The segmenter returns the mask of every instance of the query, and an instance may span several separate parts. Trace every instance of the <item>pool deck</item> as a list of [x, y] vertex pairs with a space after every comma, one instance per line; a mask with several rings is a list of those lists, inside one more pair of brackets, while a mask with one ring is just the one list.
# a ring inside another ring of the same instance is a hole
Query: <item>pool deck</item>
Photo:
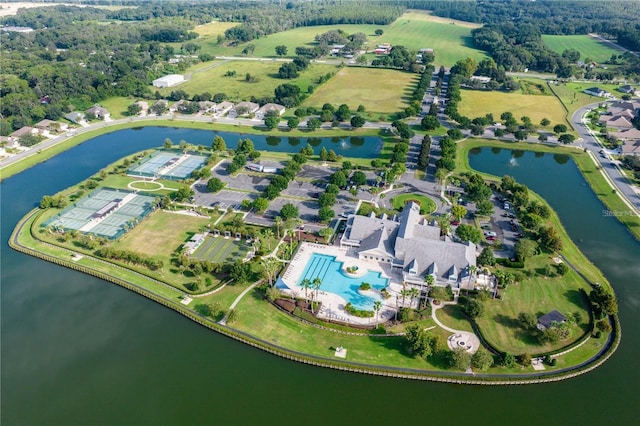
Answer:
[[[368, 270], [381, 273], [382, 277], [389, 279], [389, 285], [387, 289], [391, 296], [388, 300], [382, 299], [383, 305], [378, 315], [378, 323], [383, 323], [394, 317], [397, 309], [396, 302], [402, 289], [401, 274], [393, 272], [390, 265], [361, 260], [351, 254], [350, 250], [332, 246], [304, 242], [300, 246], [282, 278], [290, 289], [294, 296], [303, 297], [306, 291], [302, 288], [296, 285], [314, 253], [337, 257], [335, 261], [342, 262], [348, 266], [357, 266], [359, 271], [364, 271]], [[347, 301], [336, 294], [322, 291], [322, 286], [318, 293], [318, 299], [322, 304], [318, 317], [352, 324], [367, 325], [376, 323], [376, 317], [370, 318], [361, 318], [351, 315], [344, 311]], [[314, 290], [310, 289], [306, 292], [309, 294]]]

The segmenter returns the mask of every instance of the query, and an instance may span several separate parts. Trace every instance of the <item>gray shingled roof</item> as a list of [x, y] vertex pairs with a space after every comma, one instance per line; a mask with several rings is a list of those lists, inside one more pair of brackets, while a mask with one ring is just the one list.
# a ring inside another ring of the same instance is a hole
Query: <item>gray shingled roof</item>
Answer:
[[554, 310], [542, 316], [538, 320], [538, 324], [545, 328], [549, 328], [554, 321], [560, 323], [565, 322], [567, 318], [563, 314], [556, 310]]

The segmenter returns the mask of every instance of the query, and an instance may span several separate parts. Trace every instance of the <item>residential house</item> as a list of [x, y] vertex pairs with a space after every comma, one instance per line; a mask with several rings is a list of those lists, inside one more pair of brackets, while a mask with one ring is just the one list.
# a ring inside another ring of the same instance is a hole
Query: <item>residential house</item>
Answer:
[[609, 135], [613, 136], [622, 141], [636, 141], [640, 140], [640, 130], [633, 128], [628, 129], [624, 129], [620, 131], [616, 132], [610, 132]]
[[435, 284], [443, 286], [451, 285], [454, 290], [463, 286], [473, 288], [474, 278], [471, 273], [471, 267], [476, 265], [476, 245], [470, 242], [458, 243], [440, 235], [440, 228], [429, 223], [420, 216], [420, 206], [414, 202], [408, 202], [398, 217], [389, 219], [385, 214], [379, 219], [373, 214], [366, 216], [353, 215], [348, 218], [346, 229], [340, 241], [341, 247], [351, 247], [360, 260], [389, 264], [401, 274], [405, 283], [421, 286], [426, 286], [425, 279], [428, 275], [433, 275]]
[[66, 119], [71, 122], [77, 124], [81, 124], [84, 119], [84, 114], [83, 114], [79, 112], [75, 111], [69, 113], [65, 115], [65, 119]]
[[259, 107], [258, 103], [248, 102], [240, 102], [233, 107], [229, 112], [228, 116], [232, 118], [239, 116], [255, 114]]
[[198, 102], [199, 108], [199, 113], [202, 114], [213, 112], [216, 105], [214, 102], [210, 101], [200, 101]]
[[559, 324], [564, 323], [567, 319], [563, 314], [556, 310], [554, 310], [538, 318], [538, 321], [536, 326], [539, 330], [543, 331], [551, 327], [556, 323]]
[[135, 106], [136, 105], [139, 107], [142, 114], [147, 114], [149, 110], [149, 106], [148, 102], [140, 100], [142, 101], [139, 101], [135, 102]]
[[174, 113], [179, 112], [181, 111], [181, 107], [188, 101], [183, 99], [176, 102], [172, 105], [169, 108], [169, 112]]
[[586, 90], [585, 88], [584, 93], [594, 96], [601, 97], [612, 97], [612, 95], [608, 92], [600, 88], [596, 87], [592, 87], [587, 89]]
[[629, 118], [626, 114], [624, 114], [614, 116], [604, 115], [600, 116], [599, 121], [598, 119], [600, 125], [606, 127], [610, 128], [623, 129], [628, 129], [634, 127], [631, 121], [633, 117]]
[[50, 120], [48, 119], [44, 119], [38, 123], [34, 126], [39, 130], [40, 133], [49, 132], [62, 132], [68, 130], [68, 124]]
[[21, 136], [29, 134], [34, 135], [38, 135], [39, 131], [36, 128], [28, 126], [24, 126], [10, 134], [9, 137], [14, 139], [16, 140], [20, 138]]
[[215, 104], [213, 108], [213, 113], [217, 116], [221, 116], [227, 114], [233, 107], [233, 103], [225, 101]]
[[346, 46], [342, 44], [334, 44], [330, 50], [330, 54], [333, 56], [335, 56], [339, 55]]
[[623, 93], [632, 95], [639, 95], [640, 93], [636, 88], [630, 85], [622, 85], [624, 86], [620, 86], [617, 90]]
[[634, 141], [633, 140], [623, 141], [622, 145], [620, 146], [621, 152], [621, 154], [626, 155], [636, 155], [636, 156], [640, 155], [640, 139], [638, 139]]
[[93, 115], [96, 119], [105, 120], [109, 119], [110, 117], [109, 111], [98, 105], [95, 105], [87, 110], [86, 109], [85, 115]]
[[377, 55], [385, 54], [389, 54], [392, 48], [390, 44], [388, 43], [385, 43], [377, 45], [373, 52]]
[[169, 103], [168, 101], [164, 99], [160, 99], [155, 102], [154, 103], [151, 107], [151, 110], [152, 112], [162, 105], [163, 106], [165, 111], [168, 109], [168, 105]]
[[281, 105], [273, 103], [267, 103], [258, 109], [255, 113], [255, 118], [261, 120], [266, 117], [268, 112], [273, 111], [277, 112], [279, 116], [283, 115], [285, 111], [285, 107]]

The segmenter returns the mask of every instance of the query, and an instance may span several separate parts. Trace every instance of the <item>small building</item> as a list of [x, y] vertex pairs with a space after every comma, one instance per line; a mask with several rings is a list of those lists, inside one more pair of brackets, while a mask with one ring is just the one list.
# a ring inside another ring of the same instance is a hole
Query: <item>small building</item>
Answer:
[[104, 120], [109, 118], [110, 116], [109, 111], [104, 108], [98, 105], [95, 105], [87, 110], [86, 109], [85, 115], [87, 114], [92, 115], [97, 119]]
[[391, 50], [391, 45], [388, 43], [383, 43], [378, 45], [377, 45], [373, 52], [377, 55], [385, 54], [389, 54]]
[[636, 141], [640, 140], [640, 130], [633, 128], [626, 129], [616, 132], [609, 132], [610, 135], [615, 137], [620, 140], [625, 141]]
[[253, 171], [262, 172], [264, 167], [262, 165], [254, 163], [247, 163], [245, 167], [249, 170]]
[[260, 119], [264, 119], [270, 111], [276, 111], [279, 116], [283, 115], [286, 109], [284, 106], [278, 104], [272, 103], [267, 103], [258, 109], [255, 114], [255, 118]]
[[84, 119], [84, 114], [83, 114], [79, 112], [75, 111], [69, 113], [65, 115], [65, 119], [66, 119], [71, 122], [77, 124], [81, 124], [81, 123]]
[[154, 87], [162, 88], [175, 86], [185, 81], [184, 76], [179, 74], [170, 74], [154, 80], [152, 83]]
[[624, 155], [633, 155], [637, 156], [640, 155], [640, 138], [639, 140], [633, 141], [624, 141], [622, 145], [620, 146], [621, 152]]
[[633, 127], [631, 120], [633, 119], [626, 116], [621, 114], [622, 115], [610, 116], [604, 115], [599, 117], [599, 124], [610, 128], [623, 129], [628, 129]]
[[566, 322], [567, 318], [557, 310], [554, 310], [538, 318], [538, 322], [536, 326], [539, 330], [543, 331], [551, 327], [555, 323], [560, 324]]
[[601, 97], [612, 97], [612, 95], [608, 92], [600, 88], [596, 87], [592, 87], [587, 89], [586, 90], [585, 88], [584, 93], [594, 96]]
[[198, 103], [199, 109], [199, 113], [209, 113], [213, 111], [216, 105], [214, 102], [210, 101], [199, 101]]
[[617, 90], [621, 92], [626, 94], [637, 95], [640, 93], [637, 89], [630, 85], [622, 85], [624, 86], [620, 86]]
[[0, 28], [3, 31], [7, 32], [28, 33], [32, 32], [35, 30], [33, 28], [20, 26], [6, 26]]
[[197, 249], [204, 241], [206, 236], [206, 234], [200, 233], [196, 233], [198, 234], [194, 234], [188, 242], [184, 244], [183, 249], [189, 255], [193, 254]]
[[144, 101], [141, 100], [134, 103], [136, 105], [139, 107], [140, 107], [140, 111], [144, 113], [147, 113], [149, 109], [149, 105], [148, 102]]
[[475, 76], [471, 76], [470, 80], [474, 81], [478, 81], [484, 84], [485, 84], [489, 83], [492, 79], [491, 77], [483, 76], [477, 76], [473, 75]]
[[176, 102], [170, 107], [169, 106], [169, 111], [172, 113], [178, 112], [183, 110], [183, 106], [187, 101], [183, 99]]

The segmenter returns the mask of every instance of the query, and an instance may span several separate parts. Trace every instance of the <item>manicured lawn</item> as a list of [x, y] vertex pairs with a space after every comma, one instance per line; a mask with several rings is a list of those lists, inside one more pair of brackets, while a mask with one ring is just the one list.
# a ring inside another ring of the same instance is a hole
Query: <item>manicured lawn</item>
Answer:
[[436, 367], [426, 361], [409, 356], [405, 353], [403, 337], [387, 337], [351, 336], [321, 329], [303, 324], [277, 309], [264, 300], [256, 289], [245, 296], [237, 306], [238, 320], [230, 326], [279, 345], [309, 354], [332, 358], [336, 347], [341, 346], [348, 350], [346, 361], [361, 362], [375, 364], [424, 369], [432, 369]]
[[155, 181], [161, 184], [167, 189], [155, 190], [159, 186], [153, 182], [143, 182], [143, 179], [139, 177], [133, 177], [117, 174], [110, 174], [99, 183], [103, 186], [113, 188], [130, 189], [129, 184], [135, 181], [134, 188], [144, 192], [149, 190], [149, 194], [161, 196], [169, 194], [174, 191], [170, 189], [177, 190], [182, 186], [174, 181], [160, 180]]
[[384, 114], [397, 112], [405, 108], [408, 104], [408, 98], [415, 85], [418, 75], [416, 74], [393, 70], [366, 68], [346, 67], [341, 69], [333, 78], [315, 91], [313, 95], [304, 102], [302, 106], [309, 106], [322, 107], [323, 104], [328, 103], [335, 105], [346, 104], [354, 111], [363, 104], [367, 111]]
[[392, 205], [394, 209], [399, 209], [403, 208], [408, 201], [416, 201], [420, 204], [421, 208], [421, 213], [424, 209], [424, 214], [428, 214], [433, 212], [436, 208], [435, 202], [428, 197], [423, 195], [415, 194], [401, 194], [394, 197], [390, 200]]
[[[561, 348], [580, 338], [586, 329], [589, 316], [588, 305], [580, 293], [580, 289], [590, 290], [587, 284], [572, 270], [563, 277], [550, 278], [535, 276], [518, 284], [509, 286], [504, 295], [503, 300], [489, 300], [484, 302], [485, 310], [484, 314], [476, 320], [485, 338], [498, 349], [514, 354], [528, 353], [530, 354], [541, 353]], [[530, 331], [525, 330], [520, 324], [517, 318], [520, 312], [532, 313], [538, 317], [553, 310], [557, 310], [567, 316], [579, 311], [583, 322], [574, 328], [571, 338], [552, 344], [540, 345]], [[548, 259], [543, 255], [541, 260], [537, 258], [539, 264], [548, 263]], [[531, 259], [528, 263], [533, 263], [536, 259]]]
[[538, 125], [543, 118], [549, 119], [553, 125], [561, 123], [565, 124], [566, 112], [558, 99], [552, 96], [538, 95], [526, 95], [519, 92], [510, 93], [498, 91], [492, 91], [462, 90], [462, 101], [459, 107], [460, 114], [473, 118], [484, 115], [488, 113], [492, 113], [496, 121], [500, 121], [500, 115], [504, 112], [512, 112], [515, 118], [519, 121], [522, 116], [529, 116], [534, 125]]
[[446, 305], [441, 308], [437, 310], [436, 315], [439, 321], [443, 323], [444, 325], [457, 330], [473, 332], [473, 328], [467, 318], [463, 313], [460, 306], [456, 305]]
[[239, 241], [235, 241], [235, 239], [231, 238], [226, 239], [222, 236], [214, 237], [208, 236], [199, 248], [193, 253], [193, 257], [202, 260], [206, 260], [215, 263], [222, 263], [233, 262], [244, 257], [249, 247], [243, 240]]
[[[233, 101], [249, 100], [253, 96], [258, 98], [268, 96], [272, 97], [277, 86], [287, 83], [296, 85], [301, 88], [301, 93], [306, 93], [309, 85], [316, 85], [319, 77], [336, 70], [336, 66], [323, 64], [313, 64], [295, 79], [285, 80], [278, 78], [278, 70], [282, 64], [281, 62], [267, 61], [263, 62], [257, 61], [243, 61], [239, 60], [224, 62], [218, 61], [199, 64], [189, 69], [185, 74], [190, 76], [189, 80], [177, 87], [191, 95], [206, 92], [213, 94], [224, 93]], [[170, 88], [160, 89], [160, 93], [165, 97], [177, 88], [175, 86]], [[252, 83], [245, 81], [247, 72], [258, 80]], [[231, 77], [224, 76], [229, 71], [235, 71], [236, 75]]]
[[552, 50], [560, 54], [567, 49], [574, 49], [580, 52], [580, 60], [590, 59], [596, 62], [601, 63], [609, 59], [612, 54], [620, 54], [621, 52], [613, 48], [608, 44], [586, 35], [542, 35], [543, 42]]

